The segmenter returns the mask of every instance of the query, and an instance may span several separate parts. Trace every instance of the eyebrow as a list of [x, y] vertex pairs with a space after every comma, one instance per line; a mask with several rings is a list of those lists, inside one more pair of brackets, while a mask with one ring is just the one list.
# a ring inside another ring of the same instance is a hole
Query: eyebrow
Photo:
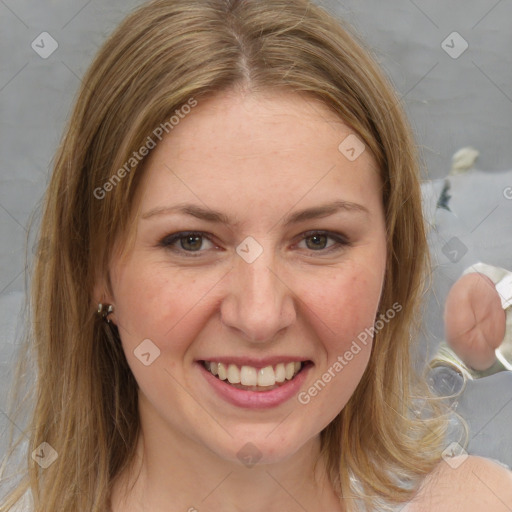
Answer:
[[[344, 211], [350, 213], [361, 213], [370, 216], [369, 210], [361, 204], [343, 200], [338, 200], [333, 202], [305, 209], [286, 215], [283, 221], [284, 227], [311, 219], [323, 218], [334, 214], [340, 211]], [[167, 207], [158, 207], [150, 210], [142, 214], [141, 218], [145, 220], [155, 216], [174, 214], [183, 214], [192, 216], [202, 220], [229, 225], [239, 225], [240, 221], [231, 219], [224, 213], [199, 206], [194, 204], [186, 203]]]

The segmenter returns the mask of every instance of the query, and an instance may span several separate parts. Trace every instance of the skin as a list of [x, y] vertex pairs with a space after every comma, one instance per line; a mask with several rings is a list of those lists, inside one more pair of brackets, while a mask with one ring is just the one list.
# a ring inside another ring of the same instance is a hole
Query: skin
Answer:
[[446, 338], [448, 343], [459, 357], [474, 370], [487, 370], [496, 360], [495, 351], [501, 344], [505, 335], [506, 323], [506, 313], [502, 307], [499, 295], [492, 280], [483, 274], [477, 273], [471, 273], [461, 277], [451, 288], [446, 300], [444, 317]]
[[[151, 152], [144, 178], [140, 209], [133, 219], [136, 230], [135, 244], [123, 259], [116, 250], [110, 264], [113, 295], [105, 294], [105, 283], [96, 283], [95, 297], [116, 307], [110, 318], [118, 327], [127, 360], [139, 385], [139, 405], [142, 431], [137, 443], [135, 462], [121, 474], [112, 491], [112, 511], [210, 511], [237, 512], [326, 510], [343, 511], [321, 464], [314, 466], [320, 450], [319, 433], [343, 409], [361, 379], [370, 357], [371, 341], [305, 406], [295, 398], [268, 410], [250, 410], [229, 404], [214, 393], [194, 362], [199, 359], [212, 360], [221, 356], [297, 356], [315, 363], [300, 390], [307, 390], [350, 346], [354, 338], [375, 322], [385, 274], [386, 236], [380, 181], [373, 157], [365, 150], [353, 163], [337, 150], [339, 143], [353, 132], [325, 107], [293, 94], [262, 96], [231, 93], [202, 102]], [[227, 225], [183, 215], [159, 215], [143, 218], [150, 210], [186, 202], [222, 212], [239, 223]], [[343, 210], [331, 215], [285, 226], [282, 218], [290, 213], [342, 199], [365, 206], [367, 213]], [[197, 257], [185, 255], [190, 246], [178, 240], [172, 248], [159, 244], [167, 235], [187, 231], [206, 232]], [[250, 235], [263, 247], [263, 254], [249, 264], [235, 252], [238, 245]], [[323, 230], [345, 236], [350, 243], [328, 253], [336, 240], [323, 238], [319, 249], [306, 231]], [[133, 353], [144, 339], [151, 339], [161, 354], [147, 367]], [[257, 448], [260, 459], [256, 465], [246, 468], [236, 454], [248, 442]]]
[[449, 463], [442, 461], [425, 479], [416, 497], [403, 508], [401, 512], [480, 512], [484, 511], [501, 512], [509, 512], [512, 508], [512, 472], [484, 457], [461, 455], [451, 458]]
[[[337, 148], [352, 131], [322, 105], [314, 105], [297, 95], [249, 96], [226, 94], [201, 103], [153, 150], [146, 171], [135, 245], [125, 259], [113, 258], [111, 269], [113, 297], [104, 297], [116, 306], [111, 320], [118, 325], [126, 356], [138, 383], [142, 434], [138, 448], [141, 474], [126, 510], [184, 510], [188, 509], [238, 511], [314, 509], [319, 504], [337, 511], [335, 498], [320, 470], [314, 480], [313, 463], [319, 451], [319, 432], [341, 411], [359, 382], [369, 359], [371, 342], [306, 406], [294, 398], [278, 406], [261, 412], [233, 406], [215, 395], [193, 362], [198, 359], [215, 360], [215, 356], [294, 356], [311, 360], [315, 364], [302, 389], [308, 389], [348, 348], [360, 332], [374, 324], [382, 289], [386, 258], [386, 238], [380, 179], [371, 155], [367, 150], [351, 163]], [[149, 210], [184, 202], [217, 210], [240, 222], [229, 226], [184, 215], [159, 215], [142, 219]], [[286, 227], [282, 223], [284, 215], [341, 199], [363, 205], [368, 213], [342, 210], [324, 218], [308, 220]], [[212, 234], [200, 246], [200, 257], [187, 257], [179, 240], [172, 249], [159, 246], [159, 241], [170, 234], [191, 230]], [[349, 238], [351, 245], [336, 247], [335, 239], [322, 240], [319, 251], [303, 233], [312, 230], [328, 230]], [[263, 247], [263, 254], [249, 264], [235, 252], [238, 245], [250, 235]], [[147, 337], [162, 351], [150, 366], [144, 366], [132, 352]], [[236, 454], [249, 441], [258, 448], [261, 458], [255, 467], [246, 468]]]

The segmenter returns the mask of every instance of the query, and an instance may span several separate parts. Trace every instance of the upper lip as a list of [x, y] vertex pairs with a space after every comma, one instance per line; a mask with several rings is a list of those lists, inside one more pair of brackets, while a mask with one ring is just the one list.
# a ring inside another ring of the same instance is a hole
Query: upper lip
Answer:
[[245, 366], [250, 366], [258, 369], [276, 365], [280, 363], [299, 362], [304, 362], [311, 361], [310, 359], [298, 356], [277, 356], [264, 358], [228, 356], [213, 356], [211, 358], [207, 357], [197, 360], [200, 361], [219, 362], [225, 365], [233, 364], [240, 367]]

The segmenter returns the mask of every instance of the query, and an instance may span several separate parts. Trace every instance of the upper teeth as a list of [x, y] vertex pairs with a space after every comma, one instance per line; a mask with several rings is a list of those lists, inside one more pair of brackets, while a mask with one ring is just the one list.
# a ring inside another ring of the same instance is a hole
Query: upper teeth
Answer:
[[232, 384], [239, 384], [250, 386], [273, 386], [277, 383], [281, 383], [287, 380], [291, 380], [298, 372], [302, 366], [301, 362], [278, 363], [275, 367], [269, 366], [259, 369], [249, 366], [243, 366], [240, 368], [234, 364], [226, 364], [218, 362], [212, 362], [206, 361], [205, 366], [213, 375], [217, 375], [222, 380], [227, 380]]

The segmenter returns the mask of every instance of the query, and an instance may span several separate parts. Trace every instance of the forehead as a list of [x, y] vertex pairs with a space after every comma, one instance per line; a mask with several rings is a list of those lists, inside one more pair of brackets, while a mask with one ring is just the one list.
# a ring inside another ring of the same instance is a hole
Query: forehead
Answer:
[[[326, 192], [334, 198], [342, 193], [344, 200], [378, 204], [380, 182], [378, 169], [372, 156], [352, 130], [324, 104], [314, 98], [294, 93], [248, 94], [228, 92], [200, 102], [191, 112], [182, 118], [152, 151], [145, 167], [145, 192], [142, 200], [141, 211], [160, 205], [164, 206], [179, 196], [180, 200], [190, 199], [206, 203], [217, 202], [217, 206], [248, 203], [265, 206], [302, 200], [301, 206], [307, 206], [308, 201], [324, 201]], [[347, 154], [347, 140], [353, 151]]]

